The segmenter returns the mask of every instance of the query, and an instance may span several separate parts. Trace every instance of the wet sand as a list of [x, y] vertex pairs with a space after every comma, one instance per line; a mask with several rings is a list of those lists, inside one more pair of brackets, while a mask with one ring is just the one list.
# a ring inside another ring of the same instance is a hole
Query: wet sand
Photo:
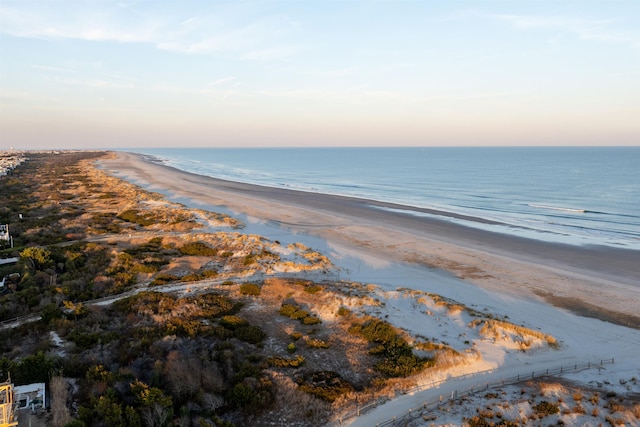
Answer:
[[[640, 329], [640, 317], [636, 311], [640, 300], [640, 251], [597, 246], [576, 246], [544, 242], [465, 226], [447, 221], [446, 217], [463, 218], [474, 221], [487, 222], [477, 218], [463, 217], [449, 213], [425, 209], [418, 210], [436, 217], [411, 215], [416, 208], [362, 199], [266, 187], [211, 178], [185, 172], [153, 162], [141, 155], [118, 152], [100, 161], [101, 167], [115, 175], [175, 197], [186, 198], [210, 205], [223, 206], [237, 213], [243, 213], [263, 221], [275, 222], [292, 231], [313, 234], [339, 245], [353, 248], [384, 260], [414, 263], [445, 270], [458, 277], [490, 291], [540, 299], [583, 315], [587, 315]], [[588, 313], [579, 307], [591, 307]]]

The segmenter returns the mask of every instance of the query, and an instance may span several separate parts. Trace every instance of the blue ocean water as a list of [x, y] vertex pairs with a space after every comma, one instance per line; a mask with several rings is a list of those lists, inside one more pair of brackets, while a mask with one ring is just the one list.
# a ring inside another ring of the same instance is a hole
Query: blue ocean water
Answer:
[[462, 214], [501, 223], [500, 225], [442, 217], [471, 226], [538, 239], [573, 244], [593, 244], [640, 249], [640, 147], [513, 147], [429, 148], [262, 148], [240, 149], [205, 148], [168, 148], [129, 150], [156, 157], [162, 163], [190, 172], [235, 181], [314, 192], [352, 196], [416, 207]]

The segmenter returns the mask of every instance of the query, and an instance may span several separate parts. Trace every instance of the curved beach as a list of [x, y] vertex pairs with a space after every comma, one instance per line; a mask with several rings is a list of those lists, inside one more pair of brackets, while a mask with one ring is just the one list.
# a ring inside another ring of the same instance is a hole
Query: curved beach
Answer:
[[316, 235], [335, 245], [385, 261], [408, 262], [444, 270], [459, 278], [492, 292], [541, 299], [580, 314], [640, 329], [637, 307], [640, 298], [640, 251], [597, 246], [576, 246], [545, 242], [463, 226], [446, 220], [445, 216], [456, 217], [449, 213], [422, 209], [429, 217], [413, 215], [415, 208], [369, 200], [275, 188], [222, 180], [190, 173], [153, 162], [143, 155], [116, 152], [100, 161], [102, 168], [111, 173], [172, 197], [189, 199], [212, 206], [223, 206], [237, 213], [242, 213], [262, 221], [276, 223], [288, 230]]

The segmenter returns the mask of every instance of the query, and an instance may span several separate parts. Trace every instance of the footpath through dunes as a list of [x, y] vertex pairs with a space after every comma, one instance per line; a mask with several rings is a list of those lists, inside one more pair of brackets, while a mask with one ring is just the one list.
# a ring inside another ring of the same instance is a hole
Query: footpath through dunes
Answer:
[[[117, 152], [110, 159], [100, 160], [101, 167], [121, 177], [125, 177], [153, 189], [160, 189], [174, 196], [186, 198], [208, 205], [222, 206], [260, 220], [278, 223], [293, 231], [315, 234], [346, 250], [365, 251], [371, 256], [386, 260], [408, 262], [445, 270], [457, 277], [481, 286], [485, 289], [508, 295], [526, 295], [589, 316], [636, 328], [640, 327], [637, 304], [640, 299], [640, 251], [594, 246], [572, 246], [539, 241], [467, 227], [435, 218], [420, 217], [402, 212], [406, 207], [367, 200], [246, 184], [221, 180], [189, 173], [155, 163], [141, 155]], [[446, 216], [450, 213], [431, 211], [435, 215]], [[393, 211], [379, 207], [392, 207]]]

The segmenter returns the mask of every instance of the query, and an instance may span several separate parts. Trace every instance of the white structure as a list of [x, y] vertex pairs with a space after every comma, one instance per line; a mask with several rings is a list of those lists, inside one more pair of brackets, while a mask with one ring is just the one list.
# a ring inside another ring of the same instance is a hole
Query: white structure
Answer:
[[0, 224], [0, 240], [4, 240], [10, 242], [12, 249], [13, 247], [13, 241], [12, 237], [9, 232], [9, 225], [7, 224]]
[[33, 384], [18, 386], [14, 386], [15, 401], [17, 405], [17, 409], [21, 410], [29, 408], [33, 410], [42, 407], [46, 407], [45, 383], [33, 383]]

